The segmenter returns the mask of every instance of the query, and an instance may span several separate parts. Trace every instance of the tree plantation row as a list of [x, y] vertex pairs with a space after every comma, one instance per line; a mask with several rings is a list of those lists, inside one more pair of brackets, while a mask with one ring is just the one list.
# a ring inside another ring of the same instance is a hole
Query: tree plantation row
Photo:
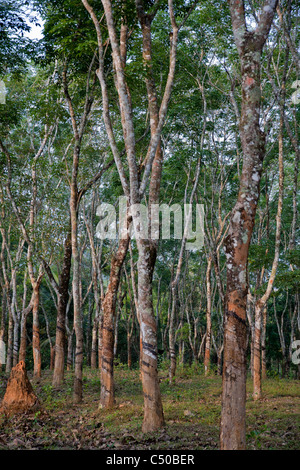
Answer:
[[[299, 352], [300, 343], [299, 173], [299, 20], [297, 3], [290, 0], [196, 0], [66, 0], [16, 1], [4, 0], [1, 5], [0, 66], [0, 163], [0, 259], [0, 344], [7, 349], [1, 372], [7, 374], [22, 360], [38, 379], [46, 368], [52, 370], [52, 387], [60, 388], [64, 382], [65, 370], [74, 370], [73, 399], [75, 404], [83, 401], [83, 367], [100, 368], [100, 407], [109, 409], [115, 406], [114, 366], [122, 362], [130, 369], [139, 368], [144, 400], [142, 432], [158, 431], [165, 423], [158, 369], [166, 369], [170, 388], [176, 381], [177, 364], [198, 364], [203, 382], [213, 373], [222, 375], [222, 409], [220, 419], [220, 449], [246, 449], [246, 377], [251, 376], [254, 400], [261, 400], [267, 375], [300, 379]], [[140, 211], [129, 209], [143, 205], [149, 222], [162, 225], [164, 220], [154, 219], [153, 206], [168, 207], [169, 237], [154, 236], [150, 228], [143, 232]], [[120, 200], [125, 201], [125, 216], [116, 222], [109, 217], [108, 207], [118, 212]], [[203, 246], [193, 245], [197, 218], [201, 215]], [[30, 24], [43, 27], [43, 39], [29, 39]], [[99, 225], [108, 230], [113, 225], [116, 236], [98, 236]], [[183, 209], [179, 219], [174, 207]], [[132, 225], [138, 230], [133, 238]]]

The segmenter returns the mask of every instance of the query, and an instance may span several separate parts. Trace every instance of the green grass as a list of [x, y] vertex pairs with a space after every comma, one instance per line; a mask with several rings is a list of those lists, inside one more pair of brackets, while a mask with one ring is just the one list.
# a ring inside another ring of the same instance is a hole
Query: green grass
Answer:
[[[41, 411], [30, 415], [16, 416], [9, 419], [2, 419], [0, 426], [0, 448], [39, 449], [192, 449], [217, 449], [219, 445], [219, 429], [221, 405], [221, 377], [214, 375], [205, 378], [201, 368], [190, 367], [178, 368], [175, 382], [170, 386], [167, 377], [167, 370], [160, 370], [161, 388], [166, 426], [161, 431], [151, 434], [142, 434], [141, 429], [143, 418], [143, 399], [141, 382], [138, 369], [129, 371], [126, 367], [118, 366], [115, 371], [116, 395], [116, 406], [110, 410], [99, 409], [100, 381], [98, 371], [84, 370], [83, 386], [84, 402], [74, 406], [72, 402], [73, 372], [67, 372], [64, 385], [58, 390], [53, 388], [51, 383], [52, 373], [45, 370], [40, 381], [31, 381], [43, 407]], [[263, 384], [263, 398], [258, 402], [252, 401], [252, 385], [250, 377], [247, 382], [247, 449], [299, 449], [300, 407], [300, 386], [299, 381], [288, 379], [268, 378]], [[0, 399], [5, 391], [5, 379], [0, 387]]]

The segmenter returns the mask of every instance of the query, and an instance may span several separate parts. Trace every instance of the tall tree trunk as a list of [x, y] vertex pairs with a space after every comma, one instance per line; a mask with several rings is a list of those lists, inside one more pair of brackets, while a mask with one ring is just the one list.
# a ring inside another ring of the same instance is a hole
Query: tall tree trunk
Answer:
[[104, 300], [102, 304], [103, 317], [102, 330], [101, 372], [101, 386], [100, 405], [105, 408], [109, 408], [113, 406], [115, 402], [113, 369], [114, 351], [114, 319], [116, 303], [116, 299], [120, 281], [121, 269], [127, 253], [129, 242], [129, 232], [126, 238], [120, 240], [117, 252], [113, 258], [111, 265], [110, 277]]
[[180, 354], [179, 352], [180, 358], [180, 364], [183, 365], [184, 365], [185, 360], [184, 362], [185, 348], [185, 342], [183, 341], [181, 341], [180, 346]]
[[72, 330], [69, 335], [68, 337], [67, 352], [67, 371], [73, 370], [72, 369], [72, 365], [73, 347], [73, 338], [74, 330]]
[[101, 264], [102, 242], [101, 243], [100, 253], [97, 254], [94, 241], [94, 235], [93, 222], [94, 218], [93, 215], [95, 211], [95, 204], [96, 200], [94, 191], [91, 208], [90, 222], [86, 219], [84, 213], [84, 218], [87, 231], [89, 239], [92, 259], [92, 279], [94, 296], [95, 306], [95, 314], [93, 322], [92, 332], [91, 347], [91, 356], [90, 360], [92, 369], [97, 369], [97, 358], [98, 338], [98, 334], [99, 322], [101, 314], [101, 301], [104, 296], [103, 289], [103, 285], [101, 271]]
[[[0, 341], [2, 341], [2, 345], [4, 343], [5, 335], [6, 316], [7, 308], [6, 290], [3, 282], [2, 286], [2, 299], [1, 306], [2, 308], [1, 313], [0, 332]], [[0, 363], [0, 371], [2, 370], [2, 366], [5, 364]]]
[[55, 345], [54, 347], [51, 343], [50, 348], [50, 369], [52, 372], [54, 368], [55, 356]]
[[207, 376], [209, 372], [210, 366], [210, 360], [211, 338], [211, 277], [210, 279], [211, 273], [212, 259], [211, 255], [208, 260], [208, 264], [207, 268], [206, 277], [207, 293], [206, 291], [207, 298], [206, 319], [207, 323], [206, 330], [205, 352], [204, 359], [204, 364], [205, 376]]
[[[125, 268], [124, 270], [127, 283], [127, 291], [129, 296], [130, 312], [128, 317], [127, 308], [127, 303], [125, 300], [125, 305], [127, 320], [127, 364], [129, 369], [133, 368], [132, 367], [132, 339], [134, 328], [134, 313], [135, 315], [134, 306], [134, 301], [132, 297], [130, 284], [129, 277]], [[136, 296], [134, 293], [134, 295], [136, 301]], [[132, 254], [130, 250], [130, 255]], [[132, 261], [132, 256], [131, 259]]]
[[254, 387], [253, 394], [254, 400], [257, 400], [261, 398], [262, 389], [261, 384], [261, 336], [262, 309], [261, 305], [258, 302], [255, 306], [255, 326], [253, 356], [253, 389]]
[[117, 309], [114, 323], [114, 349], [113, 347], [114, 355], [114, 359], [117, 355], [118, 345], [118, 337], [119, 323], [119, 319], [120, 313], [119, 309]]
[[132, 356], [131, 343], [132, 339], [131, 332], [128, 327], [127, 334], [127, 363], [128, 369], [131, 369], [132, 367]]
[[19, 356], [18, 361], [26, 361], [26, 357], [27, 339], [27, 333], [26, 326], [27, 318], [32, 309], [32, 303], [33, 297], [32, 297], [30, 302], [27, 308], [26, 308], [22, 311], [21, 322], [20, 343]]
[[262, 354], [261, 361], [262, 365], [261, 363], [262, 370], [261, 372], [262, 380], [265, 380], [267, 377], [267, 373], [266, 354], [266, 335], [267, 315], [267, 307], [265, 306], [263, 310], [262, 332], [261, 349]]
[[172, 384], [175, 376], [176, 370], [177, 361], [176, 354], [175, 329], [175, 322], [176, 308], [178, 301], [178, 297], [177, 290], [178, 286], [175, 283], [172, 287], [172, 305], [170, 314], [169, 329], [169, 353], [170, 357], [169, 378], [169, 383]]
[[228, 235], [225, 240], [225, 246], [227, 273], [227, 281], [226, 302], [224, 320], [224, 357], [221, 425], [220, 439], [222, 450], [231, 450], [246, 449], [246, 424], [245, 420], [246, 390], [246, 348], [247, 344], [246, 309], [247, 294], [248, 290], [246, 273], [249, 247], [254, 225], [256, 210], [259, 197], [260, 182], [264, 155], [264, 136], [260, 129], [259, 123], [261, 98], [260, 85], [260, 65], [262, 49], [267, 38], [273, 19], [277, 3], [277, 0], [266, 0], [256, 30], [251, 32], [247, 31], [243, 0], [229, 0], [233, 32], [241, 63], [242, 91], [242, 104], [240, 124], [240, 134], [243, 153], [243, 165], [237, 202], [232, 212]]
[[[129, 185], [117, 146], [110, 117], [108, 94], [104, 64], [104, 52], [100, 25], [94, 12], [87, 0], [82, 0], [94, 23], [97, 34], [99, 50], [99, 67], [97, 74], [101, 85], [103, 109], [103, 116], [107, 133], [124, 192], [130, 204], [139, 204], [145, 192], [158, 147], [174, 79], [178, 30], [175, 20], [173, 1], [169, 0], [169, 11], [173, 35], [171, 40], [169, 73], [160, 109], [159, 120], [154, 132], [151, 124], [151, 138], [144, 164], [145, 168], [142, 180], [140, 184], [140, 170], [137, 163], [135, 144], [135, 133], [130, 95], [125, 78], [124, 67], [126, 60], [126, 46], [127, 33], [126, 18], [122, 17], [121, 26], [121, 40], [120, 45], [115, 25], [111, 0], [102, 0], [111, 45], [114, 68], [116, 74], [115, 81], [121, 113], [121, 121], [129, 171]], [[154, 264], [150, 259], [156, 261], [150, 250], [149, 243], [143, 241], [138, 243], [139, 260], [138, 265], [138, 316], [140, 324], [142, 349], [141, 354], [142, 376], [144, 395], [144, 417], [143, 430], [147, 431], [156, 429], [162, 425], [163, 417], [157, 372], [157, 349], [156, 326], [152, 303], [152, 277]], [[149, 28], [157, 10], [153, 9], [155, 14], [145, 15], [142, 2], [137, 2], [136, 6], [140, 22], [146, 18]], [[149, 101], [149, 94], [148, 81], [146, 80], [150, 113], [152, 107]], [[150, 62], [147, 58], [147, 76], [151, 65], [151, 55]], [[145, 37], [143, 29], [143, 55], [145, 48]], [[151, 51], [151, 43], [146, 45]], [[103, 335], [106, 331], [104, 322]], [[154, 118], [151, 114], [150, 121]], [[105, 347], [103, 336], [103, 348]], [[160, 179], [157, 183], [159, 188]]]
[[77, 181], [78, 175], [80, 153], [82, 140], [84, 129], [90, 109], [91, 103], [88, 98], [88, 91], [89, 89], [87, 81], [87, 91], [83, 114], [81, 117], [80, 127], [76, 121], [76, 115], [73, 106], [72, 100], [69, 93], [67, 75], [67, 65], [65, 62], [62, 78], [65, 96], [68, 107], [71, 120], [74, 138], [74, 142], [72, 168], [72, 175], [70, 185], [70, 199], [69, 203], [70, 211], [71, 233], [71, 243], [73, 266], [73, 275], [72, 286], [73, 300], [74, 328], [76, 340], [75, 347], [75, 371], [74, 378], [73, 403], [80, 403], [82, 400], [82, 380], [83, 358], [83, 333], [80, 285], [80, 255], [78, 247], [78, 213], [80, 200]]
[[98, 366], [100, 370], [101, 368], [102, 349], [103, 341], [103, 312], [101, 311], [99, 320], [98, 325], [98, 332], [97, 330], [98, 336]]
[[64, 370], [66, 342], [66, 327], [65, 323], [68, 298], [69, 295], [68, 290], [70, 279], [72, 252], [71, 237], [71, 233], [69, 230], [64, 245], [64, 254], [62, 270], [60, 276], [58, 288], [57, 317], [55, 348], [55, 355], [53, 377], [52, 383], [53, 387], [59, 387], [62, 383], [64, 379]]
[[94, 321], [93, 323], [92, 334], [91, 353], [91, 369], [96, 369], [97, 367], [97, 357], [98, 339], [97, 334], [99, 321], [99, 317], [95, 315]]
[[8, 329], [7, 344], [6, 365], [6, 373], [8, 373], [11, 371], [13, 364], [13, 320], [11, 310], [9, 306], [8, 311], [9, 315], [8, 322]]
[[50, 351], [50, 370], [52, 371], [54, 367], [55, 355], [55, 346], [54, 346], [52, 341], [49, 323], [48, 317], [45, 309], [43, 305], [41, 305], [44, 315], [44, 317], [46, 325], [46, 330], [49, 343]]
[[17, 365], [18, 361], [19, 343], [19, 330], [20, 326], [19, 321], [15, 321], [17, 320], [15, 317], [14, 325], [13, 344], [13, 367], [15, 367]]
[[222, 354], [223, 348], [219, 348], [221, 349], [218, 349], [217, 354], [217, 371], [218, 375], [222, 375]]
[[157, 328], [156, 321], [153, 310], [152, 297], [152, 271], [149, 267], [150, 248], [148, 240], [139, 240], [138, 243], [139, 256], [138, 261], [138, 301], [139, 317], [141, 336], [141, 370], [144, 399], [144, 418], [142, 428], [143, 432], [149, 432], [154, 431], [160, 428], [164, 425], [164, 419], [161, 396], [159, 385], [157, 366]]
[[73, 280], [72, 284], [73, 294], [74, 322], [75, 338], [76, 338], [75, 347], [75, 369], [74, 382], [73, 399], [74, 403], [80, 403], [82, 400], [82, 381], [83, 359], [83, 322], [81, 305], [80, 286], [80, 268], [79, 263], [80, 263], [78, 247], [77, 232], [78, 231], [77, 224], [78, 223], [77, 218], [78, 217], [77, 210], [77, 191], [76, 184], [73, 184], [71, 188], [70, 210], [71, 214], [71, 235], [72, 247], [73, 269]]
[[247, 320], [248, 318], [249, 329], [247, 337], [247, 345], [249, 342], [249, 337], [251, 338], [250, 341], [250, 363], [249, 367], [251, 372], [251, 377], [253, 377], [253, 371], [254, 349], [255, 328], [255, 324], [253, 310], [253, 298], [250, 292], [248, 291], [247, 299], [246, 312]]
[[[140, 327], [140, 358], [141, 374], [144, 396], [144, 409], [143, 432], [155, 431], [164, 425], [164, 419], [161, 396], [159, 385], [157, 365], [157, 323], [154, 315], [152, 299], [152, 286], [153, 274], [157, 253], [157, 240], [152, 240], [149, 230], [149, 240], [138, 240], [137, 244], [139, 256], [138, 261], [138, 315]], [[143, 59], [146, 66], [146, 83], [150, 115], [151, 137], [155, 135], [159, 122], [159, 110], [156, 87], [153, 71], [152, 56], [151, 25], [155, 15], [149, 15], [145, 14], [143, 2], [136, 1], [138, 16], [142, 30], [143, 44]], [[149, 210], [148, 217], [151, 226], [151, 207], [159, 202], [163, 157], [161, 146], [161, 141], [159, 137], [151, 169], [151, 177], [149, 191]]]
[[32, 345], [33, 349], [34, 371], [34, 377], [39, 378], [41, 377], [41, 359], [40, 338], [39, 319], [39, 315], [40, 285], [36, 283], [33, 289], [34, 296], [33, 299], [33, 308], [32, 306], [33, 322]]
[[73, 279], [72, 284], [74, 319], [74, 327], [76, 339], [75, 352], [75, 368], [73, 398], [74, 403], [80, 403], [82, 400], [82, 380], [83, 358], [83, 347], [84, 343], [83, 330], [83, 320], [82, 316], [80, 271], [81, 261], [78, 246], [78, 213], [81, 198], [85, 192], [102, 174], [102, 169], [93, 179], [93, 180], [80, 191], [78, 191], [78, 179], [79, 163], [82, 140], [94, 98], [93, 94], [90, 89], [90, 75], [93, 63], [93, 59], [89, 69], [86, 85], [86, 92], [83, 110], [79, 125], [77, 122], [72, 100], [69, 92], [67, 74], [67, 63], [65, 63], [62, 75], [62, 79], [65, 97], [68, 107], [72, 125], [74, 140], [72, 168], [72, 172], [70, 184], [70, 199], [69, 203], [70, 209], [71, 237], [71, 243], [73, 266]]

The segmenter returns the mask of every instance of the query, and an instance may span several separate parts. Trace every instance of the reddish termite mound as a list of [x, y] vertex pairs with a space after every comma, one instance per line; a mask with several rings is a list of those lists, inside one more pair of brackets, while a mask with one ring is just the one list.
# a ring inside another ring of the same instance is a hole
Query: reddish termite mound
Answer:
[[11, 371], [10, 378], [9, 378], [5, 394], [0, 407], [0, 413], [4, 413], [7, 415], [11, 415], [37, 409], [39, 408], [39, 402], [28, 379], [24, 361], [20, 361]]

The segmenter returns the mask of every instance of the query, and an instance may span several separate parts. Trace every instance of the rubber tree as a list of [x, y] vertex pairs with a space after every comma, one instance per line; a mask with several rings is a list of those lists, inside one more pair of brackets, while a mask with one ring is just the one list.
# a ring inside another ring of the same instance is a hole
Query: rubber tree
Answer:
[[238, 196], [230, 218], [228, 234], [224, 242], [224, 246], [226, 257], [227, 279], [224, 324], [224, 353], [223, 376], [222, 404], [220, 438], [222, 450], [229, 450], [245, 449], [246, 445], [245, 419], [246, 389], [246, 352], [247, 340], [246, 305], [248, 288], [246, 274], [249, 248], [255, 220], [255, 216], [259, 197], [262, 168], [265, 152], [265, 134], [260, 130], [261, 84], [260, 72], [262, 51], [270, 30], [276, 9], [277, 0], [266, 0], [260, 14], [260, 18], [254, 30], [249, 30], [246, 23], [244, 4], [243, 0], [229, 0], [229, 4], [233, 33], [241, 64], [241, 81], [242, 95], [241, 114], [239, 128], [243, 157], [243, 165]]
[[[140, 203], [144, 195], [150, 178], [150, 186], [155, 200], [160, 186], [161, 163], [158, 151], [160, 143], [162, 128], [164, 124], [174, 79], [179, 26], [176, 24], [172, 0], [168, 1], [171, 27], [170, 42], [170, 62], [169, 71], [162, 100], [158, 109], [151, 74], [152, 57], [151, 52], [151, 24], [160, 3], [156, 1], [151, 13], [145, 14], [143, 2], [135, 2], [143, 35], [143, 55], [145, 59], [147, 94], [151, 123], [151, 138], [145, 158], [142, 166], [138, 165], [136, 151], [136, 143], [133, 113], [130, 91], [126, 82], [124, 71], [124, 51], [126, 36], [126, 17], [121, 18], [121, 27], [120, 38], [118, 35], [111, 0], [102, 0], [111, 49], [115, 76], [115, 85], [117, 90], [129, 177], [127, 178], [115, 138], [110, 115], [108, 93], [104, 63], [104, 50], [100, 23], [91, 5], [87, 1], [82, 0], [93, 21], [97, 34], [99, 54], [99, 68], [97, 72], [102, 92], [103, 117], [109, 141], [125, 196], [130, 206]], [[141, 334], [141, 370], [144, 398], [144, 417], [143, 428], [144, 432], [152, 431], [163, 426], [164, 421], [157, 369], [157, 327], [152, 304], [152, 278], [155, 261], [155, 250], [149, 237], [137, 236], [138, 260], [138, 307], [137, 312]], [[136, 228], [137, 214], [131, 214]]]

